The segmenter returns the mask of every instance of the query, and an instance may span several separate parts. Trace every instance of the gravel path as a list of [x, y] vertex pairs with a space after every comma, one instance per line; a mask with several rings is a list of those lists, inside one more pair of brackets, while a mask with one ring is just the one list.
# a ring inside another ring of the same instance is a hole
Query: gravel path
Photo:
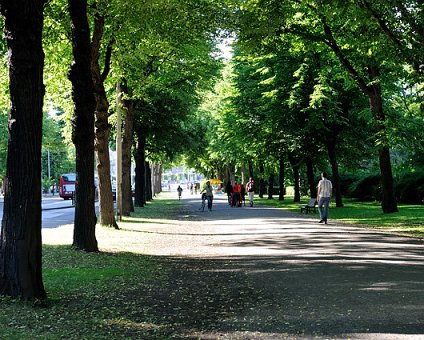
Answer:
[[[317, 220], [271, 208], [257, 207], [230, 208], [223, 197], [216, 197], [213, 212], [199, 211], [200, 199], [192, 197], [182, 198], [182, 205], [174, 221], [160, 224], [146, 224], [141, 231], [145, 233], [144, 253], [174, 262], [168, 285], [146, 299], [155, 299], [156, 308], [153, 312], [162, 315], [164, 319], [173, 319], [180, 327], [191, 330], [189, 338], [208, 339], [424, 339], [424, 244], [422, 240], [343, 225], [330, 220], [328, 225], [319, 225]], [[145, 300], [146, 305], [154, 302]]]

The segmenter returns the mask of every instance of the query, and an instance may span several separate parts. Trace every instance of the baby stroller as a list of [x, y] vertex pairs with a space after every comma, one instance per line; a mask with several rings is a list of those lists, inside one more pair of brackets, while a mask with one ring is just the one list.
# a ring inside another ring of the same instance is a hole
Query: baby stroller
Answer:
[[240, 207], [241, 205], [241, 196], [239, 192], [233, 192], [232, 194], [231, 203], [231, 207]]

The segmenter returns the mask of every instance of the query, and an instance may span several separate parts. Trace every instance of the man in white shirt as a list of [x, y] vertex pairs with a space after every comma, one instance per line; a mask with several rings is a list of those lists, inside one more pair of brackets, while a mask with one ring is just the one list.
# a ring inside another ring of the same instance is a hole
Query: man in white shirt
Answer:
[[322, 171], [321, 175], [321, 179], [318, 184], [317, 198], [318, 202], [318, 208], [320, 216], [320, 220], [319, 223], [323, 223], [327, 224], [328, 211], [329, 203], [331, 199], [332, 193], [332, 185], [331, 181], [327, 179], [327, 173]]

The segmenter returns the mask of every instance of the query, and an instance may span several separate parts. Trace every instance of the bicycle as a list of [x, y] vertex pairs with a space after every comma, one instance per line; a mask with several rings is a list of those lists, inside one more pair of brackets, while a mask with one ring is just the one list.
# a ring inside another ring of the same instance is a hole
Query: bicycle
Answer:
[[201, 197], [201, 207], [198, 209], [204, 211], [206, 204], [207, 200], [206, 197], [206, 193], [203, 193]]

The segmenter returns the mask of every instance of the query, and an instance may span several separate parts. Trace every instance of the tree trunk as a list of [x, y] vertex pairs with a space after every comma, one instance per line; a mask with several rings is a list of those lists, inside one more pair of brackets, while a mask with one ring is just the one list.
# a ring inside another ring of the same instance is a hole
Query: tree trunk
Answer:
[[328, 155], [329, 155], [329, 160], [331, 165], [333, 178], [333, 191], [335, 196], [336, 202], [336, 207], [343, 207], [342, 197], [341, 192], [341, 188], [340, 179], [337, 161], [336, 150], [336, 138], [328, 137], [327, 138], [326, 143]]
[[381, 181], [383, 194], [382, 199], [382, 209], [384, 213], [390, 213], [398, 211], [394, 188], [393, 178], [390, 155], [388, 144], [389, 144], [385, 124], [385, 115], [383, 109], [382, 96], [380, 83], [376, 80], [380, 78], [379, 68], [374, 66], [369, 66], [370, 79], [375, 80], [371, 86], [372, 90], [368, 92], [369, 101], [375, 124], [379, 148], [378, 146], [379, 163], [381, 175]]
[[129, 92], [125, 82], [120, 82], [117, 87], [118, 91], [117, 95], [118, 101], [124, 114], [123, 123], [122, 150], [122, 213], [124, 216], [128, 216], [134, 211], [131, 182], [131, 151], [134, 138], [133, 139], [134, 127], [134, 101], [123, 98]]
[[152, 183], [151, 179], [152, 175], [150, 164], [149, 162], [145, 161], [146, 169], [146, 196], [146, 202], [152, 200], [153, 197], [152, 192]]
[[69, 10], [72, 23], [71, 27], [72, 35], [73, 55], [74, 59], [69, 74], [69, 78], [72, 83], [72, 94], [74, 105], [74, 114], [72, 124], [72, 139], [76, 149], [76, 176], [77, 174], [75, 217], [74, 224], [73, 247], [85, 251], [99, 251], [95, 234], [96, 218], [94, 201], [95, 197], [94, 174], [94, 113], [96, 105], [93, 82], [91, 75], [91, 48], [87, 15], [87, 0], [68, 0]]
[[274, 183], [274, 179], [275, 175], [274, 172], [271, 172], [268, 179], [268, 199], [273, 199], [273, 193]]
[[285, 168], [284, 155], [282, 154], [280, 154], [279, 161], [279, 201], [284, 200], [285, 192]]
[[305, 161], [307, 170], [307, 178], [310, 191], [310, 197], [312, 198], [316, 198], [317, 196], [317, 185], [315, 181], [313, 165], [313, 163], [310, 157], [308, 156]]
[[[96, 101], [95, 118], [95, 152], [97, 163], [97, 171], [99, 179], [99, 202], [100, 224], [104, 226], [109, 226], [119, 230], [119, 228], [115, 218], [110, 169], [109, 139], [110, 131], [110, 125], [108, 121], [109, 115], [109, 105], [104, 85], [104, 81], [107, 73], [101, 74], [99, 62], [100, 49], [104, 26], [104, 17], [97, 15], [95, 17], [95, 26], [93, 36], [91, 55], [92, 55], [91, 68], [91, 72], [93, 80]], [[109, 69], [109, 60], [106, 60], [105, 70]]]
[[146, 202], [146, 176], [145, 153], [145, 137], [141, 130], [137, 130], [137, 136], [138, 140], [135, 155], [135, 161], [136, 165], [135, 172], [135, 206], [139, 207], [143, 207]]
[[260, 175], [259, 182], [259, 195], [257, 195], [261, 198], [263, 198], [265, 191], [265, 182], [264, 178], [265, 174], [265, 170], [263, 162], [260, 162], [259, 169], [259, 177]]
[[246, 168], [244, 163], [242, 163], [241, 168], [241, 184], [243, 184], [243, 185], [247, 182], [246, 179]]
[[248, 164], [249, 174], [249, 178], [254, 178], [254, 173], [253, 164], [251, 160], [249, 158]]
[[299, 165], [298, 163], [293, 156], [289, 154], [289, 161], [291, 165], [293, 173], [294, 189], [294, 202], [300, 202], [300, 196], [301, 198], [300, 191], [300, 182]]
[[11, 1], [0, 1], [0, 9], [5, 21], [5, 34], [9, 55], [9, 80], [10, 98], [12, 103], [9, 115], [9, 132], [7, 162], [6, 170], [4, 207], [0, 243], [0, 294], [27, 299], [45, 299], [46, 295], [42, 279], [41, 204], [41, 153], [43, 105], [44, 90], [43, 79], [44, 54], [42, 47], [43, 7], [45, 1], [40, 0], [24, 1], [13, 0]]
[[381, 181], [383, 194], [382, 203], [382, 209], [384, 213], [398, 212], [394, 189], [388, 140], [385, 124], [385, 115], [383, 110], [381, 89], [380, 82], [381, 78], [379, 66], [374, 65], [368, 65], [368, 69], [369, 79], [364, 79], [357, 71], [344, 54], [334, 37], [331, 28], [326, 24], [324, 24], [324, 32], [326, 36], [326, 44], [332, 49], [352, 78], [357, 84], [363, 93], [368, 97], [370, 104], [370, 109], [375, 123], [378, 147], [379, 161], [381, 176]]

